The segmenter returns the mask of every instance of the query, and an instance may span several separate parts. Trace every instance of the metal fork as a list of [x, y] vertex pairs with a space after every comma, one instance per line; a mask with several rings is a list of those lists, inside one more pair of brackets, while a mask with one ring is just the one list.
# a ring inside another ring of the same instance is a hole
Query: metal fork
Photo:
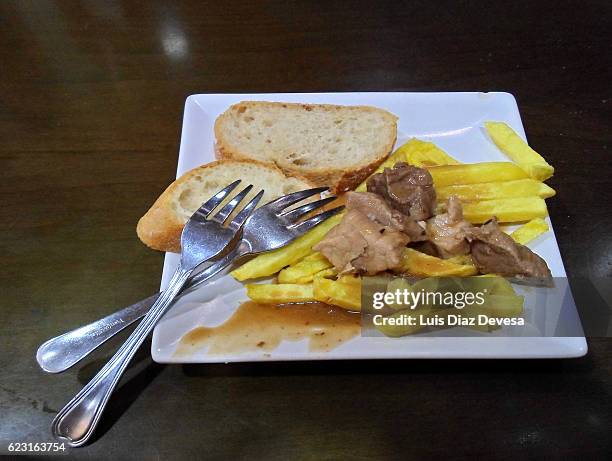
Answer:
[[[96, 321], [48, 340], [39, 347], [36, 357], [39, 364], [43, 370], [52, 373], [63, 372], [84, 358], [105, 342], [128, 326], [144, 316], [161, 293], [158, 293]], [[180, 296], [188, 293], [202, 285], [229, 265], [232, 259], [240, 257], [239, 253], [235, 251], [202, 271], [192, 276], [187, 285], [180, 294]], [[252, 220], [259, 220], [264, 219], [280, 206], [293, 200], [301, 201], [324, 191], [327, 188], [317, 188], [286, 196], [282, 202], [277, 201], [269, 206], [264, 206], [253, 213]], [[329, 197], [307, 205], [292, 215], [287, 214], [279, 218], [286, 223], [333, 201], [336, 197]], [[248, 242], [254, 242], [254, 235], [244, 235]], [[250, 244], [244, 243], [243, 249]], [[251, 226], [246, 231], [251, 232]], [[283, 222], [278, 220], [280, 226]]]
[[90, 438], [108, 401], [118, 382], [137, 350], [184, 286], [194, 269], [206, 260], [221, 253], [234, 238], [263, 195], [263, 191], [256, 195], [236, 216], [225, 228], [224, 224], [251, 190], [252, 186], [246, 187], [214, 215], [212, 213], [232, 190], [240, 183], [239, 179], [218, 193], [200, 207], [186, 223], [181, 236], [181, 258], [180, 263], [167, 288], [155, 302], [142, 321], [126, 341], [109, 361], [81, 391], [61, 410], [52, 422], [52, 431], [55, 436], [66, 441], [71, 446], [80, 446]]
[[243, 257], [253, 255], [283, 247], [309, 230], [343, 210], [345, 206], [339, 206], [303, 220], [304, 216], [334, 200], [337, 197], [330, 197], [306, 204], [291, 210], [286, 209], [311, 196], [329, 190], [325, 187], [296, 192], [282, 197], [265, 204], [255, 211], [247, 220], [242, 230], [242, 237], [236, 246], [229, 252], [194, 277], [194, 283], [186, 289], [185, 294], [210, 279], [227, 267], [233, 262]]

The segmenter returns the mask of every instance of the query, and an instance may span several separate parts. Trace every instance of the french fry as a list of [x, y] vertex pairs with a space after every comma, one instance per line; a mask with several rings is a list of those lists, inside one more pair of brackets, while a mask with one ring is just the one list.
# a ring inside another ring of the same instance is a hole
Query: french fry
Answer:
[[361, 278], [357, 275], [345, 274], [347, 275], [342, 275], [338, 277], [337, 282], [354, 286], [361, 288], [361, 284], [362, 282]]
[[326, 269], [319, 272], [314, 275], [313, 279], [319, 277], [328, 278], [337, 276], [338, 273], [337, 270], [333, 267]]
[[483, 274], [469, 279], [473, 291], [481, 291], [486, 288], [488, 294], [503, 295], [514, 295], [516, 294], [510, 282], [506, 279], [500, 276], [493, 274]]
[[451, 257], [452, 258], [447, 258], [446, 261], [461, 265], [473, 265], [473, 261], [470, 255], [468, 254], [466, 255], [459, 255]]
[[499, 222], [505, 222], [509, 223], [514, 222], [528, 221], [537, 218], [542, 218], [548, 215], [547, 209], [544, 199], [532, 196], [528, 197], [511, 198], [488, 200], [477, 202], [471, 202], [463, 204], [463, 213], [466, 220], [474, 224], [478, 224], [486, 222], [494, 216], [498, 218]]
[[513, 231], [510, 235], [515, 241], [521, 244], [525, 245], [539, 236], [549, 230], [549, 226], [543, 219], [539, 218], [535, 218]]
[[412, 138], [396, 150], [395, 154], [403, 154], [403, 161], [415, 166], [420, 167], [444, 165], [459, 164], [460, 162], [448, 155], [448, 154], [431, 142], [422, 141], [416, 138]]
[[315, 274], [316, 274], [333, 266], [320, 252], [316, 252], [280, 271], [278, 278], [278, 283], [296, 283], [301, 284], [311, 282]]
[[[437, 147], [434, 143], [422, 141], [416, 138], [412, 138], [394, 151], [372, 174], [380, 173], [386, 168], [391, 168], [398, 162], [406, 162], [412, 165], [420, 167], [453, 164], [459, 164], [459, 162]], [[366, 191], [366, 180], [354, 190], [359, 192]]]
[[523, 310], [524, 297], [516, 294], [512, 285], [506, 278], [491, 274], [467, 278], [461, 280], [464, 291], [476, 293], [480, 292], [484, 294], [482, 304], [472, 304], [464, 310], [471, 310], [479, 314], [484, 314], [496, 317], [514, 317], [520, 315]]
[[423, 253], [410, 248], [405, 248], [403, 254], [401, 267], [396, 272], [418, 276], [427, 277], [441, 277], [456, 276], [463, 277], [477, 274], [477, 268], [472, 264], [459, 264]]
[[524, 301], [524, 296], [505, 294], [507, 295], [488, 295], [483, 297], [484, 303], [480, 306], [470, 308], [476, 310], [483, 314], [493, 317], [515, 317], [519, 316], [523, 313]]
[[532, 178], [542, 181], [551, 177], [554, 173], [554, 168], [539, 154], [534, 150], [509, 126], [506, 123], [500, 122], [489, 121], [485, 123], [485, 127], [489, 135], [498, 148], [525, 171]]
[[265, 304], [293, 303], [302, 302], [310, 302], [314, 301], [313, 288], [313, 284], [246, 284], [247, 296], [254, 301]]
[[361, 279], [356, 277], [350, 277], [351, 280], [341, 278], [337, 281], [321, 277], [316, 277], [313, 282], [313, 292], [315, 300], [325, 303], [341, 307], [348, 310], [361, 311]]
[[478, 163], [453, 165], [445, 165], [430, 167], [426, 167], [432, 176], [436, 189], [458, 184], [474, 184], [492, 182], [508, 181], [528, 178], [527, 173], [514, 163], [508, 162], [482, 162]]
[[231, 272], [232, 276], [239, 281], [273, 275], [285, 267], [294, 263], [300, 260], [312, 252], [312, 247], [320, 241], [327, 233], [332, 228], [339, 223], [342, 218], [342, 214], [333, 216], [309, 231], [285, 247], [259, 255]]
[[518, 179], [518, 180], [472, 184], [455, 184], [436, 188], [437, 199], [442, 202], [452, 195], [456, 196], [464, 202], [469, 201], [476, 201], [503, 198], [538, 196], [542, 198], [548, 198], [554, 196], [556, 192], [549, 186], [539, 181], [532, 179]]

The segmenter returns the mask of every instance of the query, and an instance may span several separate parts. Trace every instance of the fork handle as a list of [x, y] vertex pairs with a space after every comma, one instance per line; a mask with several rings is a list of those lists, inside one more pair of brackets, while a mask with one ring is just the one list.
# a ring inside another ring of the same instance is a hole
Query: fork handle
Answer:
[[144, 316], [159, 297], [161, 293], [156, 294], [98, 320], [50, 339], [41, 345], [37, 351], [36, 358], [39, 365], [43, 370], [49, 373], [60, 373], [70, 368], [118, 333]]
[[[59, 373], [65, 371], [83, 359], [115, 335], [144, 316], [161, 294], [156, 294], [89, 324], [50, 339], [41, 345], [37, 351], [36, 358], [39, 365], [44, 371], [51, 373]], [[195, 275], [188, 280], [187, 284], [179, 294], [181, 296], [194, 290], [208, 281], [228, 266], [237, 258], [248, 252], [248, 248], [239, 245], [221, 259]]]
[[168, 287], [158, 298], [142, 321], [124, 344], [109, 361], [94, 377], [58, 414], [52, 422], [52, 432], [59, 439], [74, 447], [84, 444], [91, 436], [103, 412], [107, 402], [132, 358], [145, 339], [172, 303], [187, 281], [192, 271], [183, 269], [179, 267], [173, 276]]

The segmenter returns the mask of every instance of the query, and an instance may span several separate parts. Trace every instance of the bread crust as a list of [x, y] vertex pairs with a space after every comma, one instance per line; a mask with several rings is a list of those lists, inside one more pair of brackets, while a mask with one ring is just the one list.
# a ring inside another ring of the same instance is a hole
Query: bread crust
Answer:
[[[177, 189], [184, 183], [190, 181], [193, 176], [205, 174], [206, 170], [226, 165], [239, 164], [253, 164], [268, 169], [285, 176], [281, 169], [273, 165], [249, 159], [243, 160], [217, 160], [190, 170], [171, 183], [157, 199], [148, 211], [139, 220], [136, 230], [140, 240], [149, 247], [156, 250], [180, 253], [180, 239], [184, 224], [173, 210], [173, 203]], [[311, 181], [301, 176], [292, 176], [310, 187], [316, 187]]]
[[272, 161], [264, 163], [274, 165], [281, 169], [288, 176], [301, 176], [306, 178], [317, 186], [329, 186], [333, 193], [341, 193], [355, 188], [373, 172], [390, 154], [396, 141], [397, 133], [397, 117], [390, 113], [379, 108], [368, 106], [343, 106], [324, 104], [309, 104], [254, 101], [244, 101], [233, 105], [216, 119], [214, 127], [216, 142], [215, 154], [218, 159], [227, 159], [244, 161], [253, 160], [248, 153], [233, 149], [223, 133], [223, 123], [233, 110], [239, 110], [243, 107], [258, 105], [265, 105], [301, 108], [305, 110], [311, 110], [315, 108], [322, 108], [326, 110], [335, 110], [348, 107], [369, 112], [374, 111], [384, 114], [394, 126], [394, 135], [377, 154], [374, 160], [357, 165], [350, 169], [334, 168], [324, 168], [307, 170], [292, 168]]

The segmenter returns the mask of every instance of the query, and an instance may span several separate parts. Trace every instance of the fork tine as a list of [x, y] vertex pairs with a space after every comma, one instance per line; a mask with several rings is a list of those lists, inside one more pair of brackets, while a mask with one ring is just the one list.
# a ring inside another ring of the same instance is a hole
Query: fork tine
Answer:
[[263, 196], [265, 191], [261, 190], [254, 198], [250, 200], [247, 204], [235, 217], [230, 223], [229, 226], [232, 229], [237, 231], [244, 223], [251, 214]]
[[211, 217], [209, 219], [219, 223], [219, 224], [223, 224], [231, 213], [235, 210], [239, 203], [246, 197], [253, 187], [253, 185], [248, 185], [230, 201], [224, 206], [223, 206], [221, 210]]
[[320, 188], [315, 188], [296, 192], [283, 196], [269, 203], [271, 209], [275, 211], [275, 212], [279, 212], [296, 203], [314, 195], [319, 194], [330, 189], [327, 187], [318, 187]]
[[317, 225], [335, 215], [342, 211], [346, 207], [340, 206], [329, 210], [328, 210], [317, 215], [304, 221], [287, 226], [291, 229], [297, 230], [299, 234], [303, 234]]
[[197, 216], [201, 218], [206, 219], [215, 208], [224, 200], [226, 196], [230, 193], [240, 184], [241, 180], [236, 180], [220, 191], [199, 207], [196, 211], [193, 216]]
[[309, 212], [319, 208], [333, 201], [338, 197], [332, 196], [317, 201], [308, 203], [293, 210], [282, 213], [281, 216], [285, 218], [290, 222], [294, 222]]

